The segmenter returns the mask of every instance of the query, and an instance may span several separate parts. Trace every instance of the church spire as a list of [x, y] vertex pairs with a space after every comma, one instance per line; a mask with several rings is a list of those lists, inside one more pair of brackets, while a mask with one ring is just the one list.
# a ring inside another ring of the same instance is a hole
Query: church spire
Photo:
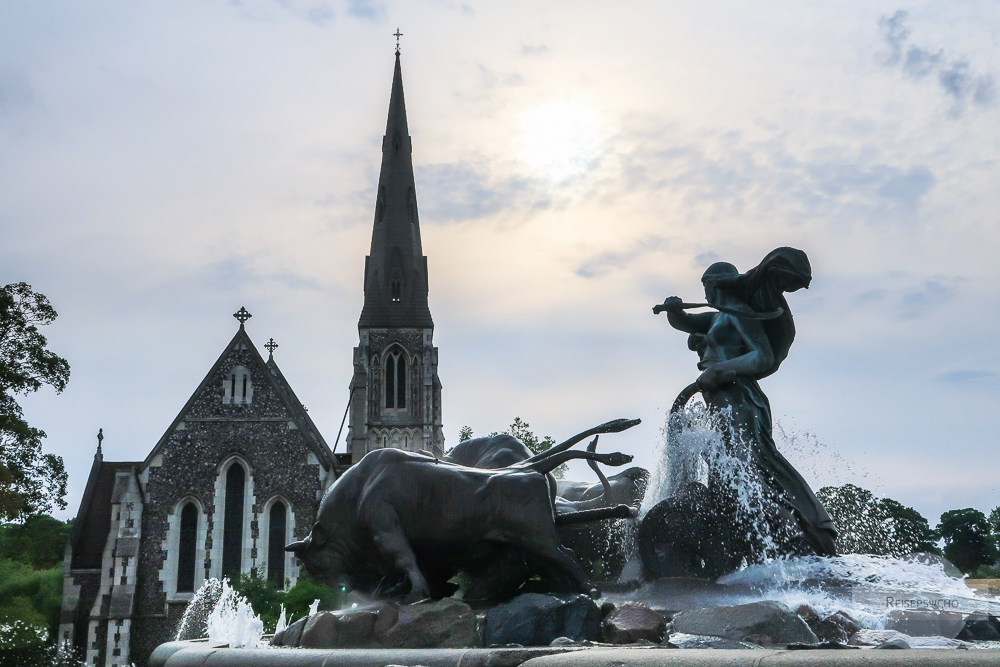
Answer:
[[366, 260], [364, 286], [365, 300], [358, 327], [424, 328], [433, 326], [427, 299], [428, 285], [426, 259], [422, 251], [412, 163], [412, 148], [408, 131], [399, 54], [397, 49], [385, 134], [382, 143], [382, 158], [370, 253]]

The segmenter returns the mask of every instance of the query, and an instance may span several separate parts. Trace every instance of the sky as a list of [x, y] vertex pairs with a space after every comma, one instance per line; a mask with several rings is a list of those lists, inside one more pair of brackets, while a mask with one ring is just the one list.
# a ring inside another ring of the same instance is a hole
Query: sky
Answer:
[[799, 334], [779, 372], [761, 382], [777, 419], [778, 446], [813, 486], [854, 483], [914, 507], [935, 523], [945, 509], [1000, 506], [1000, 357], [995, 350], [1000, 323], [1000, 164], [1000, 4], [990, 1], [646, 2], [528, 1], [223, 0], [96, 2], [8, 0], [0, 12], [0, 282], [27, 282], [50, 298], [60, 317], [45, 330], [51, 348], [70, 362], [73, 376], [62, 395], [46, 388], [22, 401], [28, 421], [47, 432], [46, 449], [63, 457], [69, 473], [68, 519], [78, 507], [101, 427], [105, 460], [143, 460], [238, 329], [231, 314], [244, 305], [253, 315], [246, 328], [260, 350], [271, 336], [280, 344], [274, 357], [330, 445], [334, 447], [348, 395], [394, 56], [396, 27], [400, 28], [403, 76], [441, 382], [446, 447], [466, 424], [478, 435], [504, 429], [519, 415], [539, 434], [561, 439], [615, 417], [640, 417], [642, 426], [602, 439], [602, 449], [625, 451], [651, 469], [662, 454], [665, 411], [698, 372], [684, 337], [650, 309], [669, 295], [701, 301], [700, 273], [713, 261], [729, 261], [745, 272], [777, 246], [793, 246], [809, 254], [813, 285], [788, 296]]

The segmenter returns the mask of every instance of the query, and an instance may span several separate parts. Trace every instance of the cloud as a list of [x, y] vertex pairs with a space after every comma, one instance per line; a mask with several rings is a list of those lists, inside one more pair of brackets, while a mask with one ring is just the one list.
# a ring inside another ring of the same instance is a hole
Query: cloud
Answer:
[[518, 177], [510, 177], [494, 180], [471, 162], [463, 162], [423, 165], [416, 173], [420, 203], [421, 217], [433, 223], [461, 222], [487, 218], [503, 211], [526, 210], [541, 210], [551, 207], [551, 199], [537, 183], [530, 179]]
[[347, 13], [356, 18], [360, 18], [372, 21], [378, 21], [384, 19], [387, 13], [386, 7], [383, 3], [372, 0], [349, 0], [347, 9]]
[[982, 107], [991, 106], [995, 99], [995, 87], [992, 75], [984, 73], [975, 73], [965, 58], [950, 58], [943, 49], [933, 50], [921, 45], [909, 44], [910, 30], [905, 24], [909, 14], [901, 9], [890, 16], [883, 16], [877, 21], [890, 54], [884, 60], [885, 67], [900, 68], [904, 76], [919, 81], [934, 76], [940, 89], [953, 104], [950, 111], [953, 116], [961, 115], [969, 103]]
[[23, 74], [17, 73], [0, 73], [0, 112], [15, 107], [31, 104], [35, 98], [33, 90], [28, 80]]
[[947, 383], [958, 384], [970, 382], [985, 379], [998, 377], [997, 373], [988, 371], [961, 369], [941, 374], [935, 377], [934, 380]]
[[539, 43], [541, 44], [522, 44], [521, 51], [522, 55], [531, 56], [539, 56], [548, 54], [550, 50], [548, 45]]
[[702, 136], [694, 141], [664, 127], [658, 135], [639, 134], [620, 138], [616, 151], [622, 174], [621, 187], [627, 191], [648, 190], [667, 192], [682, 199], [684, 205], [707, 210], [706, 222], [734, 218], [785, 219], [791, 222], [809, 221], [821, 210], [826, 221], [882, 225], [894, 221], [912, 223], [923, 199], [936, 186], [937, 178], [927, 165], [894, 164], [878, 160], [878, 156], [837, 146], [820, 146], [801, 157], [780, 137], [750, 144], [729, 133]]
[[708, 266], [721, 260], [720, 257], [715, 251], [704, 251], [695, 256], [695, 262], [696, 266]]
[[940, 280], [932, 279], [925, 281], [922, 285], [903, 294], [899, 305], [898, 318], [904, 320], [915, 319], [924, 315], [941, 303], [949, 300], [955, 293], [955, 288], [945, 284]]
[[577, 275], [584, 278], [594, 278], [601, 277], [612, 271], [624, 268], [630, 264], [637, 258], [648, 253], [657, 251], [666, 245], [666, 238], [652, 236], [638, 240], [626, 249], [618, 251], [607, 251], [594, 256], [574, 271]]

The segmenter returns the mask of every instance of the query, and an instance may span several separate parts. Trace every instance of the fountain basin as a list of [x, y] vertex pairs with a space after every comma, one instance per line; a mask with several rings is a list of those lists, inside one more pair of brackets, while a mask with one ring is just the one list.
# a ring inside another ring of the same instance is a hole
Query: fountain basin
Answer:
[[238, 667], [266, 665], [270, 667], [384, 667], [388, 665], [419, 665], [427, 667], [622, 667], [657, 667], [665, 665], [690, 666], [759, 667], [771, 665], [862, 665], [878, 667], [984, 665], [998, 665], [1000, 652], [993, 650], [912, 649], [899, 651], [867, 649], [848, 650], [722, 649], [688, 650], [652, 647], [604, 648], [567, 647], [449, 649], [234, 649], [210, 644], [206, 639], [165, 643], [155, 650], [148, 663], [150, 667]]
[[591, 650], [581, 647], [474, 648], [464, 649], [290, 649], [269, 648], [249, 649], [232, 649], [225, 645], [212, 644], [207, 640], [185, 640], [165, 643], [156, 648], [149, 660], [148, 667], [234, 667], [267, 665], [271, 667], [384, 667], [388, 665], [420, 665], [426, 667], [514, 667], [534, 658]]

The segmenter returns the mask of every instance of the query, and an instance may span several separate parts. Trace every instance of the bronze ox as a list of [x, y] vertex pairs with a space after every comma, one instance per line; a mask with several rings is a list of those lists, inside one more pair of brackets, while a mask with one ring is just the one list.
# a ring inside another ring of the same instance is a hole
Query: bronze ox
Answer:
[[329, 487], [321, 503], [316, 523], [308, 537], [285, 547], [296, 554], [310, 574], [334, 586], [367, 589], [382, 595], [399, 594], [408, 587], [412, 598], [441, 597], [455, 590], [447, 581], [461, 570], [472, 574], [489, 570], [492, 564], [518, 553], [544, 576], [569, 584], [576, 590], [593, 595], [598, 593], [570, 552], [560, 545], [556, 525], [631, 515], [627, 505], [556, 514], [554, 482], [547, 473], [567, 460], [580, 458], [618, 467], [633, 460], [630, 455], [569, 449], [590, 434], [620, 432], [640, 422], [622, 419], [597, 426], [547, 451], [499, 469], [469, 467], [437, 459], [427, 454], [390, 449], [373, 450]]

